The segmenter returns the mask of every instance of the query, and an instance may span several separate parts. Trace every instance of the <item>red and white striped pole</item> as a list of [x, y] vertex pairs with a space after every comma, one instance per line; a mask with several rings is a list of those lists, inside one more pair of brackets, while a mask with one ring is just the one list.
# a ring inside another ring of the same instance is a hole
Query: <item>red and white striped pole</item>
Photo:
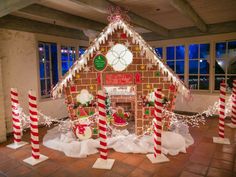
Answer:
[[11, 88], [10, 93], [11, 97], [11, 101], [12, 117], [13, 129], [14, 143], [7, 145], [7, 147], [14, 149], [20, 148], [21, 147], [29, 143], [22, 141], [21, 142], [22, 134], [22, 126], [20, 114], [19, 110], [19, 106], [18, 93], [16, 88]]
[[18, 93], [16, 88], [11, 88], [11, 100], [12, 114], [13, 130], [14, 139], [14, 143], [16, 143], [16, 144], [21, 142], [22, 130], [20, 118], [18, 106], [19, 106]]
[[106, 112], [106, 108], [105, 101], [106, 97], [105, 93], [101, 90], [98, 91], [98, 97], [97, 95], [98, 101], [99, 120], [99, 128], [100, 146], [99, 150], [100, 152], [100, 158], [97, 159], [93, 166], [93, 168], [104, 169], [111, 169], [113, 165], [115, 160], [114, 159], [110, 159], [106, 158], [108, 157], [107, 138], [107, 127]]
[[31, 140], [31, 144], [32, 152], [31, 157], [28, 158], [24, 160], [23, 161], [31, 165], [35, 165], [44, 161], [48, 159], [48, 157], [41, 154], [40, 155], [39, 142], [39, 138], [38, 121], [39, 121], [38, 117], [37, 102], [37, 98], [35, 92], [30, 90], [28, 93], [29, 110], [30, 120], [30, 124]]
[[100, 158], [106, 160], [107, 158], [107, 134], [106, 136], [107, 130], [106, 113], [106, 108], [105, 101], [106, 97], [103, 91], [99, 90], [101, 91], [98, 91], [98, 103], [99, 119], [99, 129], [100, 145]]
[[236, 127], [236, 80], [233, 80], [233, 84], [232, 95], [232, 102], [231, 117], [231, 123], [233, 127]]
[[219, 129], [218, 133], [219, 137], [224, 138], [224, 125], [225, 113], [225, 109], [226, 93], [226, 83], [222, 82], [220, 85], [220, 103], [219, 118]]
[[155, 102], [154, 119], [154, 156], [155, 158], [162, 153], [161, 148], [161, 143], [162, 127], [162, 113], [163, 107], [162, 100], [161, 89], [156, 89], [155, 92]]
[[38, 122], [38, 118], [37, 105], [37, 101], [35, 92], [31, 91], [29, 91], [28, 95], [29, 105], [30, 123], [31, 138], [32, 156], [34, 159], [38, 159], [40, 158], [39, 145], [39, 139]]
[[162, 97], [161, 89], [155, 89], [154, 93], [155, 97], [154, 106], [154, 117], [153, 121], [154, 127], [153, 125], [154, 134], [153, 132], [154, 140], [154, 154], [148, 154], [147, 156], [149, 160], [153, 163], [161, 163], [169, 161], [169, 159], [163, 154], [162, 153], [162, 145], [161, 141], [162, 137], [162, 114], [163, 110]]

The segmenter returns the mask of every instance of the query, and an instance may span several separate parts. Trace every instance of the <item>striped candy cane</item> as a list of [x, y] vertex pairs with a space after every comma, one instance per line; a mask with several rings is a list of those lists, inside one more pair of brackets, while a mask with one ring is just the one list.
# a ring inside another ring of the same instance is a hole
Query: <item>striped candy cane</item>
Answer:
[[233, 88], [232, 93], [233, 91], [232, 96], [233, 94], [232, 101], [232, 105], [231, 116], [231, 120], [232, 124], [236, 126], [236, 80], [234, 80], [233, 83]]
[[40, 155], [39, 150], [39, 141], [38, 124], [37, 107], [36, 96], [35, 92], [31, 91], [30, 90], [28, 94], [29, 102], [29, 106], [30, 122], [31, 138], [32, 156], [35, 159], [39, 159]]
[[225, 108], [226, 92], [226, 85], [223, 81], [220, 85], [220, 103], [219, 118], [219, 133], [218, 131], [219, 137], [224, 138], [224, 126], [225, 112]]
[[12, 113], [13, 129], [14, 139], [14, 143], [18, 143], [21, 142], [22, 131], [21, 130], [21, 124], [19, 112], [18, 108], [19, 104], [18, 97], [18, 93], [16, 88], [11, 88], [11, 101]]
[[107, 158], [107, 144], [106, 139], [107, 141], [106, 129], [107, 121], [106, 123], [106, 118], [105, 101], [106, 98], [104, 92], [101, 90], [99, 90], [98, 93], [98, 103], [99, 119], [99, 129], [100, 145], [100, 158], [106, 160]]
[[161, 150], [161, 141], [162, 125], [162, 108], [163, 110], [162, 100], [161, 89], [156, 89], [155, 92], [155, 103], [154, 120], [154, 156], [155, 158], [162, 153]]

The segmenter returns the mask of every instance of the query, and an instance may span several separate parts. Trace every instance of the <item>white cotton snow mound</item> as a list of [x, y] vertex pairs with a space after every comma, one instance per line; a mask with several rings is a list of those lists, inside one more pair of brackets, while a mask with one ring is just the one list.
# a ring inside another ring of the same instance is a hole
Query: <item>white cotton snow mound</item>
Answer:
[[[52, 128], [54, 129], [49, 130], [43, 139], [43, 143], [46, 147], [50, 148], [64, 152], [66, 156], [72, 157], [83, 158], [90, 154], [94, 154], [98, 152], [99, 144], [99, 139], [91, 139], [80, 141], [77, 140], [72, 132], [64, 133], [59, 132], [58, 127]], [[113, 137], [107, 139], [108, 144], [108, 148], [111, 148], [118, 152], [127, 153], [144, 153], [144, 154], [152, 152], [153, 154], [153, 137], [148, 135], [140, 137], [134, 134], [130, 134], [126, 129], [122, 131], [116, 131], [113, 133]], [[176, 155], [181, 152], [186, 154], [186, 148], [194, 142], [190, 134], [185, 131], [185, 133], [182, 132], [182, 134], [174, 132], [165, 132], [165, 130], [162, 134], [162, 150], [164, 154]]]

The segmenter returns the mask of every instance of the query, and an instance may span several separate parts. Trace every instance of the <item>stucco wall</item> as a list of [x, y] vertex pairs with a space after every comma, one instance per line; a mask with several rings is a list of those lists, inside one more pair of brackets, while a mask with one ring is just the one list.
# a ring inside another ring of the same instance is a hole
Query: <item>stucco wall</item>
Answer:
[[[12, 130], [11, 114], [10, 103], [10, 98], [9, 91], [11, 87], [17, 88], [19, 93], [19, 100], [21, 105], [27, 114], [28, 110], [28, 102], [27, 93], [29, 89], [34, 89], [38, 95], [38, 90], [39, 86], [38, 77], [37, 41], [35, 35], [31, 33], [23, 32], [8, 30], [0, 30], [0, 57], [2, 60], [2, 65], [3, 81], [1, 85], [3, 85], [4, 93], [3, 93], [5, 105], [5, 118], [6, 122], [7, 132], [11, 132]], [[64, 99], [59, 99], [55, 100], [38, 100], [38, 106], [41, 111], [47, 115], [60, 118], [67, 116], [66, 108], [64, 105]], [[0, 132], [4, 133], [1, 128], [0, 127]], [[1, 88], [0, 93], [1, 95]]]

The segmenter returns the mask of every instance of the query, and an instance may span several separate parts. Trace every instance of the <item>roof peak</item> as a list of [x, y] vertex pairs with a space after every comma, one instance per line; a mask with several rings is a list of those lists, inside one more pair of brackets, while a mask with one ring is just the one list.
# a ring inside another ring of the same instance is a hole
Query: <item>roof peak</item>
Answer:
[[121, 20], [128, 22], [130, 21], [130, 17], [128, 15], [128, 10], [122, 9], [118, 6], [111, 6], [108, 8], [109, 14], [109, 16], [107, 18], [109, 22], [113, 22]]

